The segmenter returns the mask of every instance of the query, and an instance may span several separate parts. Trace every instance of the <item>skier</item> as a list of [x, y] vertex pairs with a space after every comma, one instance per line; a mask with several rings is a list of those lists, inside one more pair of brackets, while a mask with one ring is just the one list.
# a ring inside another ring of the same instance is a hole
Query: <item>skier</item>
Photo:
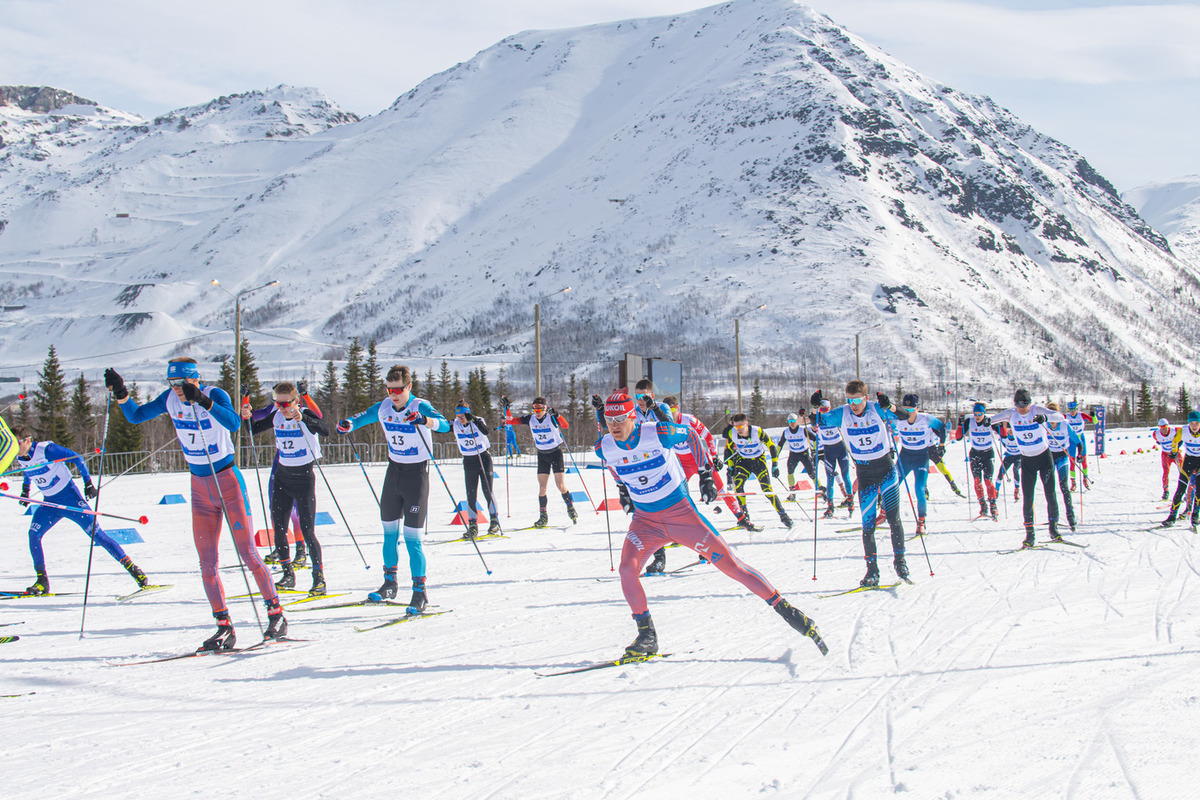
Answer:
[[1084, 443], [1085, 423], [1094, 421], [1089, 413], [1079, 411], [1079, 404], [1075, 399], [1067, 402], [1067, 412], [1064, 416], [1067, 423], [1077, 435], [1081, 445], [1072, 444], [1069, 449], [1070, 471], [1070, 491], [1074, 492], [1077, 486], [1076, 481], [1076, 464], [1079, 463], [1081, 469], [1083, 486], [1085, 490], [1090, 488], [1087, 466], [1087, 458], [1086, 447]]
[[945, 425], [937, 418], [918, 412], [920, 400], [918, 394], [904, 394], [901, 405], [903, 416], [897, 415], [896, 429], [899, 437], [900, 448], [899, 459], [899, 481], [904, 484], [909, 473], [913, 474], [914, 478], [912, 490], [917, 499], [917, 515], [916, 536], [924, 535], [926, 531], [925, 524], [927, 509], [927, 483], [929, 471], [929, 453], [931, 442], [946, 437]]
[[[284, 381], [273, 386], [273, 414], [251, 422], [251, 434], [257, 434], [273, 428], [276, 442], [275, 460], [270, 483], [270, 510], [276, 549], [283, 575], [275, 584], [278, 589], [293, 589], [295, 585], [295, 566], [291, 558], [287, 535], [289, 520], [295, 508], [297, 524], [312, 560], [312, 585], [309, 596], [323, 595], [326, 591], [321, 547], [315, 533], [315, 516], [316, 512], [314, 463], [322, 457], [318, 436], [328, 436], [330, 432], [321, 418], [307, 408], [301, 408], [300, 393], [294, 384]], [[248, 403], [242, 406], [242, 417], [250, 421], [252, 413]]]
[[999, 426], [998, 434], [1004, 449], [1004, 457], [996, 481], [997, 485], [1002, 487], [1005, 476], [1011, 466], [1012, 469], [1014, 488], [1013, 492], [1014, 502], [1019, 499], [1020, 485], [1019, 475], [1021, 459], [1021, 454], [1019, 446], [1010, 425], [1004, 423]]
[[[841, 429], [838, 425], [828, 422], [827, 413], [832, 408], [828, 400], [823, 404], [813, 404], [820, 409], [811, 418], [817, 429], [819, 450], [818, 457], [824, 462], [826, 477], [825, 496], [828, 503], [823, 518], [832, 519], [835, 512], [833, 502], [834, 495], [835, 475], [840, 467], [842, 481], [841, 488], [844, 499], [841, 506], [847, 508], [852, 517], [854, 510], [854, 493], [849, 472], [849, 460]], [[816, 395], [820, 395], [819, 389]]]
[[[1057, 476], [1059, 487], [1062, 494], [1064, 507], [1070, 530], [1074, 532], [1076, 528], [1076, 519], [1073, 504], [1072, 489], [1068, 487], [1068, 473], [1069, 453], [1073, 450], [1086, 454], [1086, 445], [1082, 437], [1066, 422], [1047, 421], [1045, 424], [1049, 449]], [[1058, 403], [1050, 402], [1046, 407], [1052, 411], [1059, 412]]]
[[[1186, 426], [1181, 427], [1176, 441], [1179, 450], [1183, 455], [1183, 461], [1179, 468], [1179, 476], [1175, 493], [1172, 500], [1169, 516], [1161, 523], [1162, 527], [1170, 527], [1175, 523], [1179, 509], [1185, 495], [1194, 488], [1197, 473], [1200, 469], [1200, 411], [1193, 410], [1189, 412]], [[1200, 516], [1200, 502], [1193, 502], [1191, 516], [1191, 531], [1195, 534]]]
[[990, 513], [993, 520], [998, 520], [997, 493], [993, 479], [995, 469], [994, 460], [993, 437], [994, 433], [986, 413], [986, 407], [982, 402], [975, 402], [970, 416], [961, 418], [955, 432], [954, 440], [960, 440], [966, 437], [970, 441], [969, 463], [980, 510], [979, 517], [984, 517]]
[[692, 456], [690, 448], [684, 445], [676, 445], [675, 450], [685, 472], [685, 479], [689, 480], [692, 476], [697, 475], [702, 467], [707, 466], [712, 469], [714, 482], [718, 493], [718, 498], [724, 502], [737, 521], [739, 527], [749, 530], [753, 529], [741, 506], [733, 494], [725, 490], [725, 486], [719, 473], [723, 466], [721, 458], [717, 451], [716, 441], [711, 432], [697, 416], [680, 412], [678, 399], [673, 396], [667, 396], [663, 401], [669, 411], [670, 421], [680, 425], [686, 425], [694, 431], [702, 442], [707, 459], [705, 464], [697, 464]]
[[510, 458], [515, 455], [520, 456], [521, 450], [517, 441], [514, 425], [515, 421], [511, 414], [511, 409], [505, 404], [505, 418], [506, 458]]
[[800, 408], [799, 413], [789, 413], [786, 424], [777, 441], [777, 446], [781, 452], [786, 448], [788, 453], [787, 472], [788, 477], [787, 486], [790, 491], [795, 491], [797, 486], [794, 474], [797, 464], [803, 465], [805, 471], [815, 482], [817, 478], [810, 450], [810, 443], [813, 437], [807, 424], [800, 424], [805, 416], [805, 410]]
[[129, 423], [141, 424], [166, 413], [173, 425], [191, 474], [192, 530], [205, 592], [217, 625], [217, 632], [202, 643], [200, 651], [230, 650], [235, 646], [236, 639], [218, 569], [219, 538], [222, 516], [226, 519], [240, 557], [253, 575], [267, 608], [268, 622], [264, 639], [278, 639], [286, 636], [287, 624], [270, 573], [253, 544], [250, 505], [242, 474], [234, 462], [234, 450], [230, 432], [238, 430], [241, 421], [227, 393], [218, 387], [202, 386], [196, 360], [188, 357], [170, 359], [167, 368], [168, 389], [141, 406], [132, 400], [121, 376], [112, 367], [105, 370], [105, 383]]
[[[867, 384], [857, 379], [846, 383], [846, 404], [821, 415], [825, 424], [839, 427], [855, 464], [863, 533], [864, 556], [868, 570], [859, 585], [866, 587], [878, 586], [880, 578], [875, 537], [877, 509], [883, 512], [889, 525], [896, 573], [903, 580], [908, 581], [909, 573], [905, 558], [905, 538], [899, 511], [899, 476], [895, 467], [888, 421], [896, 419], [886, 395], [877, 392], [877, 402], [867, 401]], [[823, 399], [819, 389], [812, 397], [813, 406], [819, 405]]]
[[463, 467], [466, 495], [466, 509], [464, 513], [466, 529], [463, 538], [475, 538], [479, 534], [476, 513], [477, 492], [481, 481], [490, 517], [487, 535], [497, 535], [501, 533], [497, 506], [493, 491], [493, 462], [489, 450], [489, 428], [485, 420], [472, 414], [465, 398], [460, 397], [457, 404], [452, 428], [458, 448], [463, 459]]
[[1168, 492], [1170, 468], [1173, 463], [1179, 472], [1182, 467], [1182, 456], [1179, 450], [1179, 444], [1182, 433], [1180, 428], [1173, 428], [1164, 417], [1158, 421], [1158, 427], [1151, 433], [1154, 443], [1161, 449], [1162, 481], [1162, 500], [1167, 500]]
[[[640, 378], [635, 385], [636, 417], [635, 422], [642, 424], [648, 422], [667, 422], [671, 421], [670, 411], [665, 402], [659, 404], [655, 399], [655, 388], [653, 382], [648, 378]], [[665, 572], [667, 564], [665, 545], [655, 552], [652, 561], [646, 568], [646, 574], [661, 574]]]
[[[300, 403], [319, 418], [324, 418], [320, 408], [307, 391], [307, 382], [298, 380], [296, 387]], [[302, 538], [296, 541], [295, 554], [292, 560], [293, 569], [299, 569], [305, 566], [307, 561], [307, 551], [305, 542]], [[272, 402], [262, 408], [253, 410], [250, 417], [251, 424], [274, 416], [276, 405]], [[273, 496], [276, 471], [280, 462], [278, 450], [273, 455], [267, 490], [268, 497]], [[300, 531], [299, 515], [294, 502], [290, 516], [291, 527], [293, 531]], [[280, 560], [280, 552], [273, 548], [264, 558], [266, 564], [278, 564]]]
[[[21, 498], [29, 498], [31, 485], [35, 485], [47, 503], [90, 511], [89, 499], [96, 498], [97, 492], [82, 457], [70, 449], [49, 441], [35, 441], [29, 428], [17, 425], [12, 434], [18, 446], [16, 462], [23, 471]], [[148, 579], [114, 539], [100, 527], [95, 515], [40, 505], [34, 511], [28, 534], [29, 547], [36, 575], [35, 583], [25, 590], [30, 595], [48, 595], [50, 587], [41, 540], [55, 524], [64, 519], [74, 522], [128, 572], [140, 588], [150, 585]], [[83, 482], [84, 491], [82, 496], [73, 482], [68, 464], [74, 464]], [[29, 500], [22, 499], [20, 505], [27, 508]]]
[[[750, 424], [745, 414], [738, 413], [731, 416], [730, 421], [733, 427], [726, 433], [725, 454], [729, 480], [748, 521], [748, 513], [743, 489], [747, 480], [752, 476], [756, 478], [764, 495], [776, 511], [782, 524], [790, 529], [793, 523], [772, 489], [771, 476], [779, 477], [778, 454], [775, 444], [762, 428]], [[768, 454], [770, 459], [770, 469], [767, 464]]]
[[337, 424], [337, 432], [342, 435], [374, 423], [382, 426], [386, 439], [389, 461], [380, 495], [380, 511], [383, 534], [384, 581], [378, 590], [367, 595], [370, 602], [394, 599], [398, 591], [399, 540], [402, 532], [409, 558], [412, 594], [407, 611], [412, 615], [423, 613], [428, 604], [426, 576], [427, 560], [420, 540], [427, 513], [432, 432], [447, 432], [451, 425], [427, 401], [412, 395], [413, 378], [410, 368], [404, 365], [393, 365], [384, 378], [388, 397]]
[[[697, 509], [688, 494], [682, 468], [675, 454], [674, 445], [688, 442], [695, 464], [704, 464], [704, 449], [698, 436], [686, 426], [669, 423], [636, 423], [634, 401], [620, 390], [607, 398], [604, 408], [608, 432], [597, 443], [595, 451], [619, 485], [626, 486], [634, 511], [621, 553], [620, 574], [622, 590], [637, 627], [637, 638], [626, 648], [624, 659], [641, 660], [658, 653], [658, 642], [639, 575], [654, 550], [671, 542], [688, 547], [765, 601], [797, 631], [813, 640], [824, 655], [828, 650], [812, 620], [785, 600], [764, 576], [741, 561]], [[701, 500], [711, 502], [718, 496], [711, 469], [699, 468]]]
[[[994, 424], [1006, 421], [1012, 428], [1021, 453], [1021, 490], [1023, 497], [1023, 513], [1025, 536], [1022, 547], [1029, 548], [1035, 545], [1034, 508], [1034, 490], [1040, 477], [1046, 501], [1050, 537], [1052, 541], [1062, 541], [1057, 528], [1058, 518], [1058, 507], [1052, 479], [1054, 469], [1049, 450], [1047, 431], [1043, 423], [1050, 421], [1062, 422], [1066, 419], [1060, 414], [1040, 405], [1033, 405], [1029, 391], [1021, 387], [1014, 394], [1014, 407], [998, 413], [989, 421]], [[990, 422], [985, 418], [983, 424]]]
[[[573, 524], [577, 523], [578, 517], [570, 494], [565, 485], [563, 450], [566, 443], [560, 431], [569, 427], [567, 421], [552, 408], [548, 408], [546, 398], [539, 396], [532, 403], [532, 414], [514, 418], [514, 425], [528, 425], [537, 453], [537, 476], [539, 487], [539, 519], [530, 527], [538, 529], [547, 527], [549, 523], [547, 509], [547, 486], [552, 472], [556, 485], [567, 508], [567, 513]], [[508, 405], [508, 398], [502, 398], [504, 405]]]

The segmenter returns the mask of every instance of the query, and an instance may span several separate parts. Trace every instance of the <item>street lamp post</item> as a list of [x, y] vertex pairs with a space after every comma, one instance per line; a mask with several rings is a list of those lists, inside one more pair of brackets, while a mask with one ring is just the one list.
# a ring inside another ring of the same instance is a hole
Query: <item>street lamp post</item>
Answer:
[[[735, 351], [738, 413], [743, 413], [742, 392], [741, 368], [740, 351], [740, 318], [735, 316]], [[765, 303], [745, 313], [749, 313], [766, 308]]]
[[[235, 409], [240, 409], [241, 403], [241, 351], [242, 347], [241, 330], [241, 297], [259, 290], [277, 285], [279, 281], [273, 280], [263, 285], [233, 293], [220, 284], [218, 280], [212, 279], [211, 284], [225, 292], [235, 300], [235, 357], [234, 390], [233, 404]], [[235, 434], [235, 465], [240, 466], [240, 437], [241, 427]]]
[[855, 355], [856, 377], [857, 380], [861, 380], [860, 367], [860, 334], [869, 330], [880, 327], [883, 323], [876, 323], [876, 324], [860, 331], [855, 333]]
[[535, 303], [535, 348], [536, 370], [536, 396], [541, 396], [541, 359], [540, 336], [540, 305], [541, 301], [559, 294], [568, 293], [571, 289], [569, 286], [555, 292], [539, 297]]

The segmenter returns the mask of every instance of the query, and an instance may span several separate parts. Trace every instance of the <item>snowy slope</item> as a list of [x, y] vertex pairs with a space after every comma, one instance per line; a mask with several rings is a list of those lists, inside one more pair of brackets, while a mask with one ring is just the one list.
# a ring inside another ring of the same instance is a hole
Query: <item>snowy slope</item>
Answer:
[[[227, 328], [229, 299], [208, 281], [248, 288], [282, 276], [282, 286], [246, 299], [252, 328], [314, 345], [251, 335], [268, 360], [319, 358], [329, 343], [361, 335], [404, 357], [510, 353], [529, 360], [532, 299], [571, 284], [573, 292], [544, 324], [545, 358], [575, 363], [608, 361], [625, 350], [669, 354], [722, 371], [730, 362], [732, 317], [768, 302], [742, 322], [751, 368], [803, 364], [808, 375], [845, 374], [852, 365], [854, 333], [862, 329], [866, 372], [918, 383], [948, 378], [957, 341], [961, 378], [979, 383], [1108, 387], [1150, 373], [1162, 378], [1195, 370], [1198, 352], [1186, 320], [1196, 312], [1196, 278], [1079, 153], [1033, 130], [990, 101], [939, 85], [792, 0], [738, 0], [680, 16], [515, 35], [419, 85], [375, 117], [284, 140], [238, 126], [221, 148], [208, 135], [194, 154], [196, 130], [226, 131], [228, 116], [244, 124], [247, 103], [209, 109], [204, 124], [181, 129], [176, 119], [144, 135], [174, 156], [143, 176], [144, 153], [104, 147], [32, 200], [5, 183], [8, 224], [0, 239], [0, 283], [28, 306], [2, 332], [6, 355], [35, 362], [54, 338], [67, 356], [87, 356], [97, 336], [131, 347]], [[229, 351], [227, 335], [187, 346], [211, 357]], [[151, 191], [116, 190], [112, 170]], [[157, 358], [173, 349], [165, 345], [134, 358]]]
[[[922, 545], [909, 544], [915, 586], [825, 599], [818, 596], [855, 585], [862, 572], [861, 540], [843, 517], [822, 524], [814, 566], [811, 522], [794, 505], [795, 531], [777, 525], [761, 497], [750, 501], [764, 532], [727, 534], [738, 553], [816, 620], [832, 650], [826, 658], [738, 585], [707, 568], [645, 582], [667, 661], [565, 677], [535, 677], [617, 654], [635, 630], [609, 564], [604, 516], [586, 512], [575, 528], [512, 532], [510, 539], [480, 543], [491, 577], [469, 544], [429, 545], [430, 599], [451, 614], [366, 634], [353, 628], [389, 616], [380, 609], [290, 613], [292, 635], [314, 641], [254, 656], [114, 668], [109, 663], [185, 651], [209, 634], [211, 622], [194, 563], [187, 505], [155, 506], [162, 494], [188, 491], [183, 474], [120, 478], [103, 490], [103, 506], [114, 513], [150, 515], [143, 543], [127, 549], [153, 578], [176, 588], [121, 606], [111, 598], [132, 588], [129, 578], [97, 549], [84, 639], [80, 640], [80, 596], [0, 601], [0, 634], [18, 634], [21, 641], [2, 645], [2, 694], [37, 693], [0, 700], [11, 723], [4, 758], [4, 796], [138, 798], [202, 793], [215, 783], [260, 798], [415, 796], [446, 798], [721, 797], [1107, 798], [1184, 798], [1198, 779], [1195, 675], [1200, 666], [1200, 583], [1194, 536], [1185, 530], [1141, 531], [1161, 517], [1157, 453], [1110, 457], [1092, 468], [1097, 487], [1082, 497], [1081, 551], [1069, 547], [999, 556], [1022, 538], [1015, 504], [1007, 494], [1001, 523], [967, 523], [968, 506], [933, 476], [928, 572]], [[360, 595], [378, 585], [380, 534], [373, 501], [356, 467], [325, 468], [372, 567], [365, 571], [342, 525], [321, 528], [331, 590]], [[53, 587], [60, 592], [83, 592], [87, 540], [66, 522], [45, 537]], [[537, 510], [533, 469], [500, 467], [501, 522], [512, 529], [532, 521]], [[27, 519], [10, 503], [9, 534], [0, 540], [4, 588], [28, 585], [30, 574], [22, 533]], [[428, 542], [451, 538], [451, 502], [435, 484]], [[247, 600], [230, 602], [242, 643], [253, 642], [256, 626]], [[222, 574], [230, 594], [246, 591], [235, 568]], [[443, 465], [450, 488], [461, 498], [461, 471]], [[669, 550], [671, 568], [690, 562], [689, 553]], [[254, 475], [246, 471], [257, 519], [261, 519]], [[551, 521], [566, 523], [561, 504], [552, 497]], [[593, 496], [601, 494], [596, 471], [584, 470]], [[318, 507], [335, 513], [319, 480]]]
[[1139, 214], [1167, 237], [1174, 252], [1183, 260], [1193, 265], [1200, 263], [1200, 176], [1188, 176], [1179, 179], [1148, 184], [1125, 192], [1122, 196], [1123, 200], [1138, 210]]

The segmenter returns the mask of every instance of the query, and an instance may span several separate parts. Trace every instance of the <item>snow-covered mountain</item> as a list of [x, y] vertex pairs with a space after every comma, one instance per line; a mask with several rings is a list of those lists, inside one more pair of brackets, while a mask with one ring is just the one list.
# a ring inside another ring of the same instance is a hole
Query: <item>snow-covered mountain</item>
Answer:
[[1176, 255], [1195, 269], [1200, 268], [1200, 174], [1172, 180], [1147, 184], [1125, 192], [1121, 197], [1137, 210], [1140, 216], [1165, 235]]
[[[7, 360], [37, 361], [51, 340], [69, 357], [145, 344], [160, 345], [130, 358], [157, 358], [178, 348], [213, 355], [230, 351], [228, 335], [176, 345], [175, 340], [229, 327], [229, 300], [210, 280], [238, 289], [281, 280], [281, 285], [245, 299], [246, 319], [254, 343], [273, 359], [321, 357], [327, 343], [374, 336], [383, 351], [418, 356], [515, 353], [530, 361], [533, 300], [571, 285], [543, 320], [543, 356], [556, 374], [632, 351], [689, 360], [693, 377], [720, 377], [732, 360], [732, 318], [739, 317], [747, 368], [798, 378], [853, 371], [854, 334], [862, 330], [863, 376], [927, 385], [950, 377], [957, 343], [960, 378], [1003, 388], [1014, 382], [1108, 389], [1139, 377], [1195, 373], [1197, 278], [1080, 154], [1025, 125], [995, 103], [938, 84], [792, 0], [736, 0], [683, 15], [512, 36], [424, 82], [374, 117], [356, 122], [314, 92], [282, 88], [219, 100], [147, 123], [120, 121], [118, 112], [74, 107], [48, 114], [6, 109], [0, 153], [0, 301], [25, 304], [0, 331]], [[47, 154], [40, 163], [20, 154], [20, 142]]]

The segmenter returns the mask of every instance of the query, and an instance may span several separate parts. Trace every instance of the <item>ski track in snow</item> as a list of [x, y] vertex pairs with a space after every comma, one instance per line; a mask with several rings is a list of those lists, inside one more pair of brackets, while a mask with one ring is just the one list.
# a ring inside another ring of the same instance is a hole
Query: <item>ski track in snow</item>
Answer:
[[[962, 502], [942, 486], [931, 487], [929, 551], [933, 577], [918, 542], [907, 545], [914, 585], [821, 600], [817, 596], [856, 584], [862, 569], [860, 536], [831, 534], [844, 520], [819, 523], [817, 582], [812, 581], [811, 528], [726, 533], [738, 553], [816, 620], [831, 649], [826, 659], [744, 589], [707, 566], [687, 578], [644, 580], [662, 647], [671, 658], [569, 676], [535, 676], [615, 657], [635, 633], [617, 580], [595, 581], [611, 575], [603, 515], [586, 512], [567, 530], [513, 532], [510, 539], [479, 543], [495, 574], [488, 578], [470, 544], [429, 548], [430, 602], [455, 613], [360, 634], [352, 626], [388, 619], [403, 610], [362, 607], [288, 614], [293, 635], [313, 641], [241, 656], [221, 656], [116, 668], [111, 663], [186, 652], [211, 632], [209, 611], [196, 572], [188, 506], [155, 506], [160, 496], [185, 490], [183, 475], [131, 476], [107, 488], [103, 506], [114, 513], [148, 513], [143, 543], [126, 549], [153, 579], [176, 587], [127, 605], [114, 602], [130, 581], [103, 551], [95, 552], [86, 636], [78, 637], [81, 595], [0, 601], [0, 622], [24, 621], [20, 641], [0, 646], [6, 668], [0, 693], [37, 692], [2, 702], [23, 733], [5, 741], [6, 796], [132, 797], [203, 794], [217, 764], [224, 784], [268, 798], [368, 796], [389, 780], [404, 785], [401, 794], [472, 798], [743, 796], [854, 798], [906, 793], [914, 797], [1180, 797], [1200, 776], [1192, 756], [1200, 744], [1194, 676], [1200, 663], [1197, 539], [1184, 527], [1152, 532], [1157, 463], [1151, 455], [1106, 459], [1075, 539], [1091, 546], [995, 555], [1020, 541], [1019, 506], [998, 523], [967, 523]], [[379, 585], [379, 531], [369, 491], [355, 466], [326, 468], [372, 567], [365, 571], [342, 525], [320, 527], [331, 592], [350, 591], [349, 600]], [[65, 522], [43, 539], [55, 591], [82, 592], [87, 539]], [[27, 518], [14, 513], [4, 540], [4, 589], [28, 583]], [[514, 504], [506, 528], [536, 508], [533, 475], [521, 471], [509, 487]], [[452, 538], [450, 499], [432, 489], [428, 542]], [[229, 602], [242, 645], [258, 639], [249, 599]], [[885, 580], [892, 566], [889, 537], [877, 534]], [[244, 591], [236, 568], [221, 573], [230, 595]], [[452, 489], [461, 496], [461, 471], [442, 465]], [[672, 567], [694, 560], [684, 549], [672, 548]], [[318, 507], [332, 506], [321, 484]], [[256, 479], [246, 475], [255, 508]]]

